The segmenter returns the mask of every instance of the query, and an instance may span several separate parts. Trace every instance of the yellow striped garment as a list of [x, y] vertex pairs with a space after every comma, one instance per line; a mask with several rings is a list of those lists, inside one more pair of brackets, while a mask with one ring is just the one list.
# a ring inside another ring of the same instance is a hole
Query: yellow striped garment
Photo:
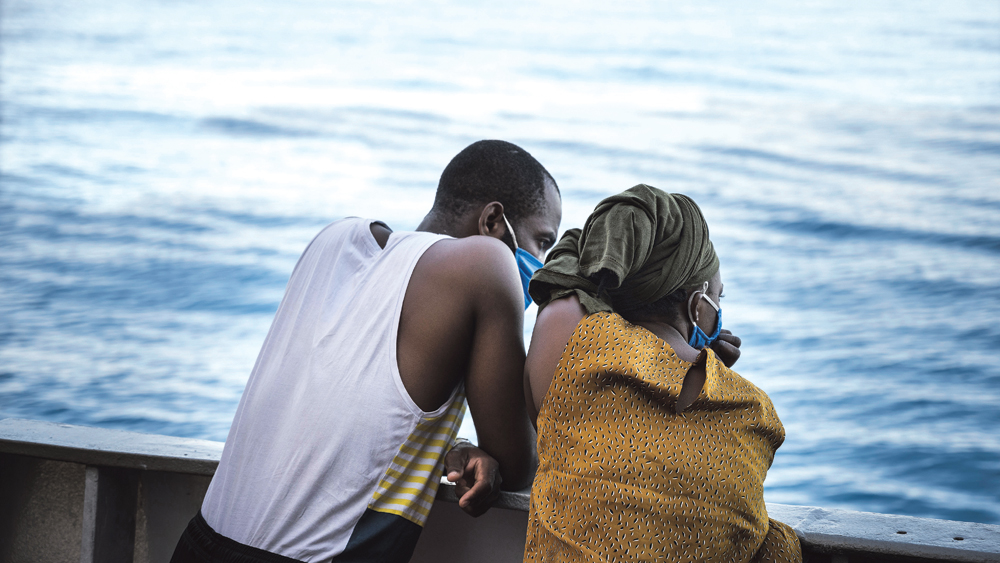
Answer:
[[443, 460], [455, 439], [466, 410], [464, 387], [454, 394], [450, 406], [437, 417], [423, 419], [403, 443], [387, 469], [368, 505], [371, 510], [398, 515], [421, 526], [425, 523], [433, 503], [443, 472]]

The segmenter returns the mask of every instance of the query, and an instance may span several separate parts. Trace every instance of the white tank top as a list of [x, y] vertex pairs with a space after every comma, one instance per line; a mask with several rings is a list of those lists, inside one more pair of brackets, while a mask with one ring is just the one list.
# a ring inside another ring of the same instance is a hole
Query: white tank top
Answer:
[[241, 399], [221, 459], [202, 506], [203, 517], [215, 531], [238, 542], [303, 561], [324, 561], [344, 551], [356, 524], [366, 509], [398, 515], [423, 526], [442, 475], [442, 459], [453, 441], [465, 409], [463, 386], [459, 384], [448, 401], [434, 412], [423, 412], [411, 399], [401, 381], [396, 358], [396, 341], [404, 294], [415, 265], [426, 249], [446, 236], [427, 233], [392, 233], [383, 250], [370, 232], [370, 220], [351, 218], [328, 225], [307, 247], [296, 266]]

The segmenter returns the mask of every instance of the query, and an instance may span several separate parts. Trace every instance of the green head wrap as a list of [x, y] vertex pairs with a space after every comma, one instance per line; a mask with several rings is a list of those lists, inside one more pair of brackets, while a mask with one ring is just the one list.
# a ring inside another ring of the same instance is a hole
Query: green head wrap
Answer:
[[[709, 237], [707, 223], [695, 202], [683, 194], [669, 194], [651, 186], [640, 184], [600, 202], [587, 220], [583, 229], [568, 229], [549, 255], [544, 266], [535, 273], [529, 284], [529, 293], [540, 309], [553, 300], [575, 293], [588, 313], [613, 310], [611, 300], [624, 307], [653, 303], [679, 289], [699, 286], [718, 272], [719, 262]], [[608, 271], [602, 275], [605, 293], [598, 295], [598, 272]]]

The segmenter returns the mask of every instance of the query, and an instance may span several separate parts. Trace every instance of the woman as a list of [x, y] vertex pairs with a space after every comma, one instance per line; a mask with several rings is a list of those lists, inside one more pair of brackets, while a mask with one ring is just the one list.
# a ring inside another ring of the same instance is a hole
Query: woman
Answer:
[[582, 228], [567, 231], [530, 283], [530, 293], [540, 307], [526, 363], [526, 391], [537, 418], [539, 468], [532, 490], [525, 562], [613, 561], [801, 561], [801, 549], [792, 528], [768, 518], [762, 495], [763, 482], [774, 455], [784, 438], [784, 430], [767, 395], [727, 367], [709, 347], [721, 334], [721, 275], [705, 221], [697, 205], [687, 197], [640, 185], [601, 202]]

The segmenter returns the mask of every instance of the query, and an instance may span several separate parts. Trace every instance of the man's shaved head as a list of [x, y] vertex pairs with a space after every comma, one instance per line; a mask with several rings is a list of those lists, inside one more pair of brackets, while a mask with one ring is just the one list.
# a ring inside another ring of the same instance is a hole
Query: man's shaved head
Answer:
[[505, 215], [512, 221], [529, 216], [541, 210], [545, 203], [547, 181], [552, 183], [558, 194], [558, 187], [549, 172], [525, 150], [511, 143], [498, 140], [483, 140], [472, 144], [456, 155], [447, 166], [441, 175], [432, 210], [443, 217], [459, 217], [475, 207], [494, 201], [500, 202], [503, 206]]

